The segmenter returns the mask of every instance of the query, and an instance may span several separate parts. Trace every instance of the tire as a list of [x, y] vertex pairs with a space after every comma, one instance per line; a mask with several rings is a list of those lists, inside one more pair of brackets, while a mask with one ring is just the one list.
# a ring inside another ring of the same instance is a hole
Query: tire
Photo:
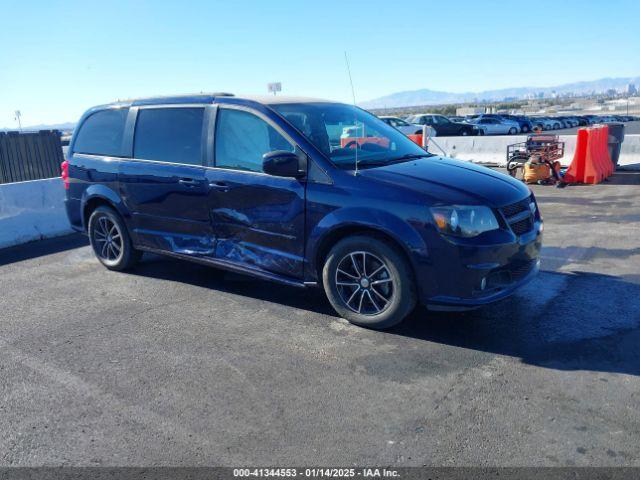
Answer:
[[523, 125], [522, 129], [522, 133], [528, 133], [530, 130], [528, 126], [527, 125]]
[[514, 127], [513, 127], [509, 129], [508, 134], [510, 135], [514, 135], [518, 133], [517, 129]]
[[141, 251], [134, 249], [127, 229], [120, 215], [110, 208], [104, 206], [100, 206], [93, 211], [88, 222], [88, 232], [91, 245], [97, 258], [108, 270], [121, 271], [131, 268], [141, 259], [142, 255]]
[[553, 129], [555, 130], [560, 129], [560, 124], [557, 124], [557, 123], [553, 125]]
[[478, 132], [478, 136], [483, 136], [485, 135], [485, 131], [481, 129], [479, 129]]
[[339, 315], [352, 323], [363, 327], [375, 329], [386, 329], [398, 324], [415, 308], [417, 300], [415, 284], [410, 266], [398, 248], [384, 240], [371, 236], [357, 235], [340, 240], [330, 251], [325, 260], [322, 273], [323, 286], [329, 301]]
[[470, 133], [466, 130], [464, 130], [461, 132], [461, 136], [468, 136], [469, 134]]

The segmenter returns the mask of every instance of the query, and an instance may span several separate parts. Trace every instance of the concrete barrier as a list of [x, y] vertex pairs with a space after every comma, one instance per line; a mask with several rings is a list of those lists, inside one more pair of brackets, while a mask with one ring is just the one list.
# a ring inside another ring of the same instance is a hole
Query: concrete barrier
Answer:
[[[476, 137], [436, 137], [432, 139], [429, 148], [429, 152], [441, 155], [442, 151], [437, 147], [440, 146], [447, 156], [476, 163], [505, 166], [507, 147], [510, 144], [526, 141], [526, 136], [480, 136]], [[640, 168], [640, 135], [627, 135], [622, 145], [619, 165], [628, 168]], [[571, 164], [575, 149], [576, 135], [561, 135], [560, 140], [565, 142], [565, 154], [561, 161], [564, 166]]]
[[35, 240], [67, 234], [72, 232], [66, 214], [64, 206], [65, 191], [60, 178], [47, 179], [5, 184], [0, 185], [0, 248], [7, 247]]

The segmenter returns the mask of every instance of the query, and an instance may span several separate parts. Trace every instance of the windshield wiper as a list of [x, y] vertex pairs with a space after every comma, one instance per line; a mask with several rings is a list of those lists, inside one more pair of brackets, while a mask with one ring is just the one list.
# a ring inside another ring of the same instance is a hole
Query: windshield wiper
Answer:
[[399, 157], [387, 159], [382, 161], [377, 164], [381, 165], [388, 165], [396, 163], [400, 163], [416, 159], [430, 157], [435, 155], [426, 151], [424, 154], [409, 154], [403, 155]]
[[[370, 160], [358, 160], [358, 166], [362, 166], [366, 167], [371, 166], [375, 167], [378, 166], [384, 166], [396, 163], [399, 163], [411, 160], [420, 158], [424, 158], [434, 156], [434, 154], [427, 152], [423, 154], [408, 154], [398, 157], [388, 159]], [[345, 166], [347, 168], [351, 168], [354, 164], [349, 162], [348, 167], [346, 163]]]

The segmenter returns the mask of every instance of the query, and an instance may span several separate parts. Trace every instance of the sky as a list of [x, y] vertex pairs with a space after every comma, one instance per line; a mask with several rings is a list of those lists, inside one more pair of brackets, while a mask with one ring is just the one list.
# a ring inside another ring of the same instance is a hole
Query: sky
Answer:
[[0, 127], [15, 128], [14, 111], [21, 110], [23, 126], [77, 121], [82, 112], [93, 105], [133, 97], [200, 92], [267, 93], [267, 83], [282, 81], [283, 93], [353, 101], [343, 53], [348, 52], [357, 102], [397, 92], [424, 88], [455, 92], [475, 91], [524, 86], [552, 86], [576, 81], [640, 75], [640, 2], [636, 0], [609, 0], [605, 3], [588, 0], [483, 1], [271, 0], [91, 1], [0, 0], [3, 19], [0, 35]]

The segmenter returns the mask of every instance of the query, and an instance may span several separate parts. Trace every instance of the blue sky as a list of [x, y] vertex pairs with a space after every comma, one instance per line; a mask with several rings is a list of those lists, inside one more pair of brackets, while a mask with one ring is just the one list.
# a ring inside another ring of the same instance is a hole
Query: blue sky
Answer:
[[0, 0], [3, 16], [0, 43], [0, 126], [14, 127], [13, 112], [20, 108], [25, 125], [74, 121], [87, 107], [121, 98], [201, 91], [228, 91], [238, 93], [265, 93], [268, 81], [282, 81], [284, 93], [352, 100], [342, 52], [348, 51], [358, 100], [367, 100], [398, 91], [424, 88], [460, 92], [519, 86], [548, 86], [581, 80], [640, 75], [640, 4], [637, 0], [581, 1], [377, 1], [291, 0], [161, 1], [23, 1]]

